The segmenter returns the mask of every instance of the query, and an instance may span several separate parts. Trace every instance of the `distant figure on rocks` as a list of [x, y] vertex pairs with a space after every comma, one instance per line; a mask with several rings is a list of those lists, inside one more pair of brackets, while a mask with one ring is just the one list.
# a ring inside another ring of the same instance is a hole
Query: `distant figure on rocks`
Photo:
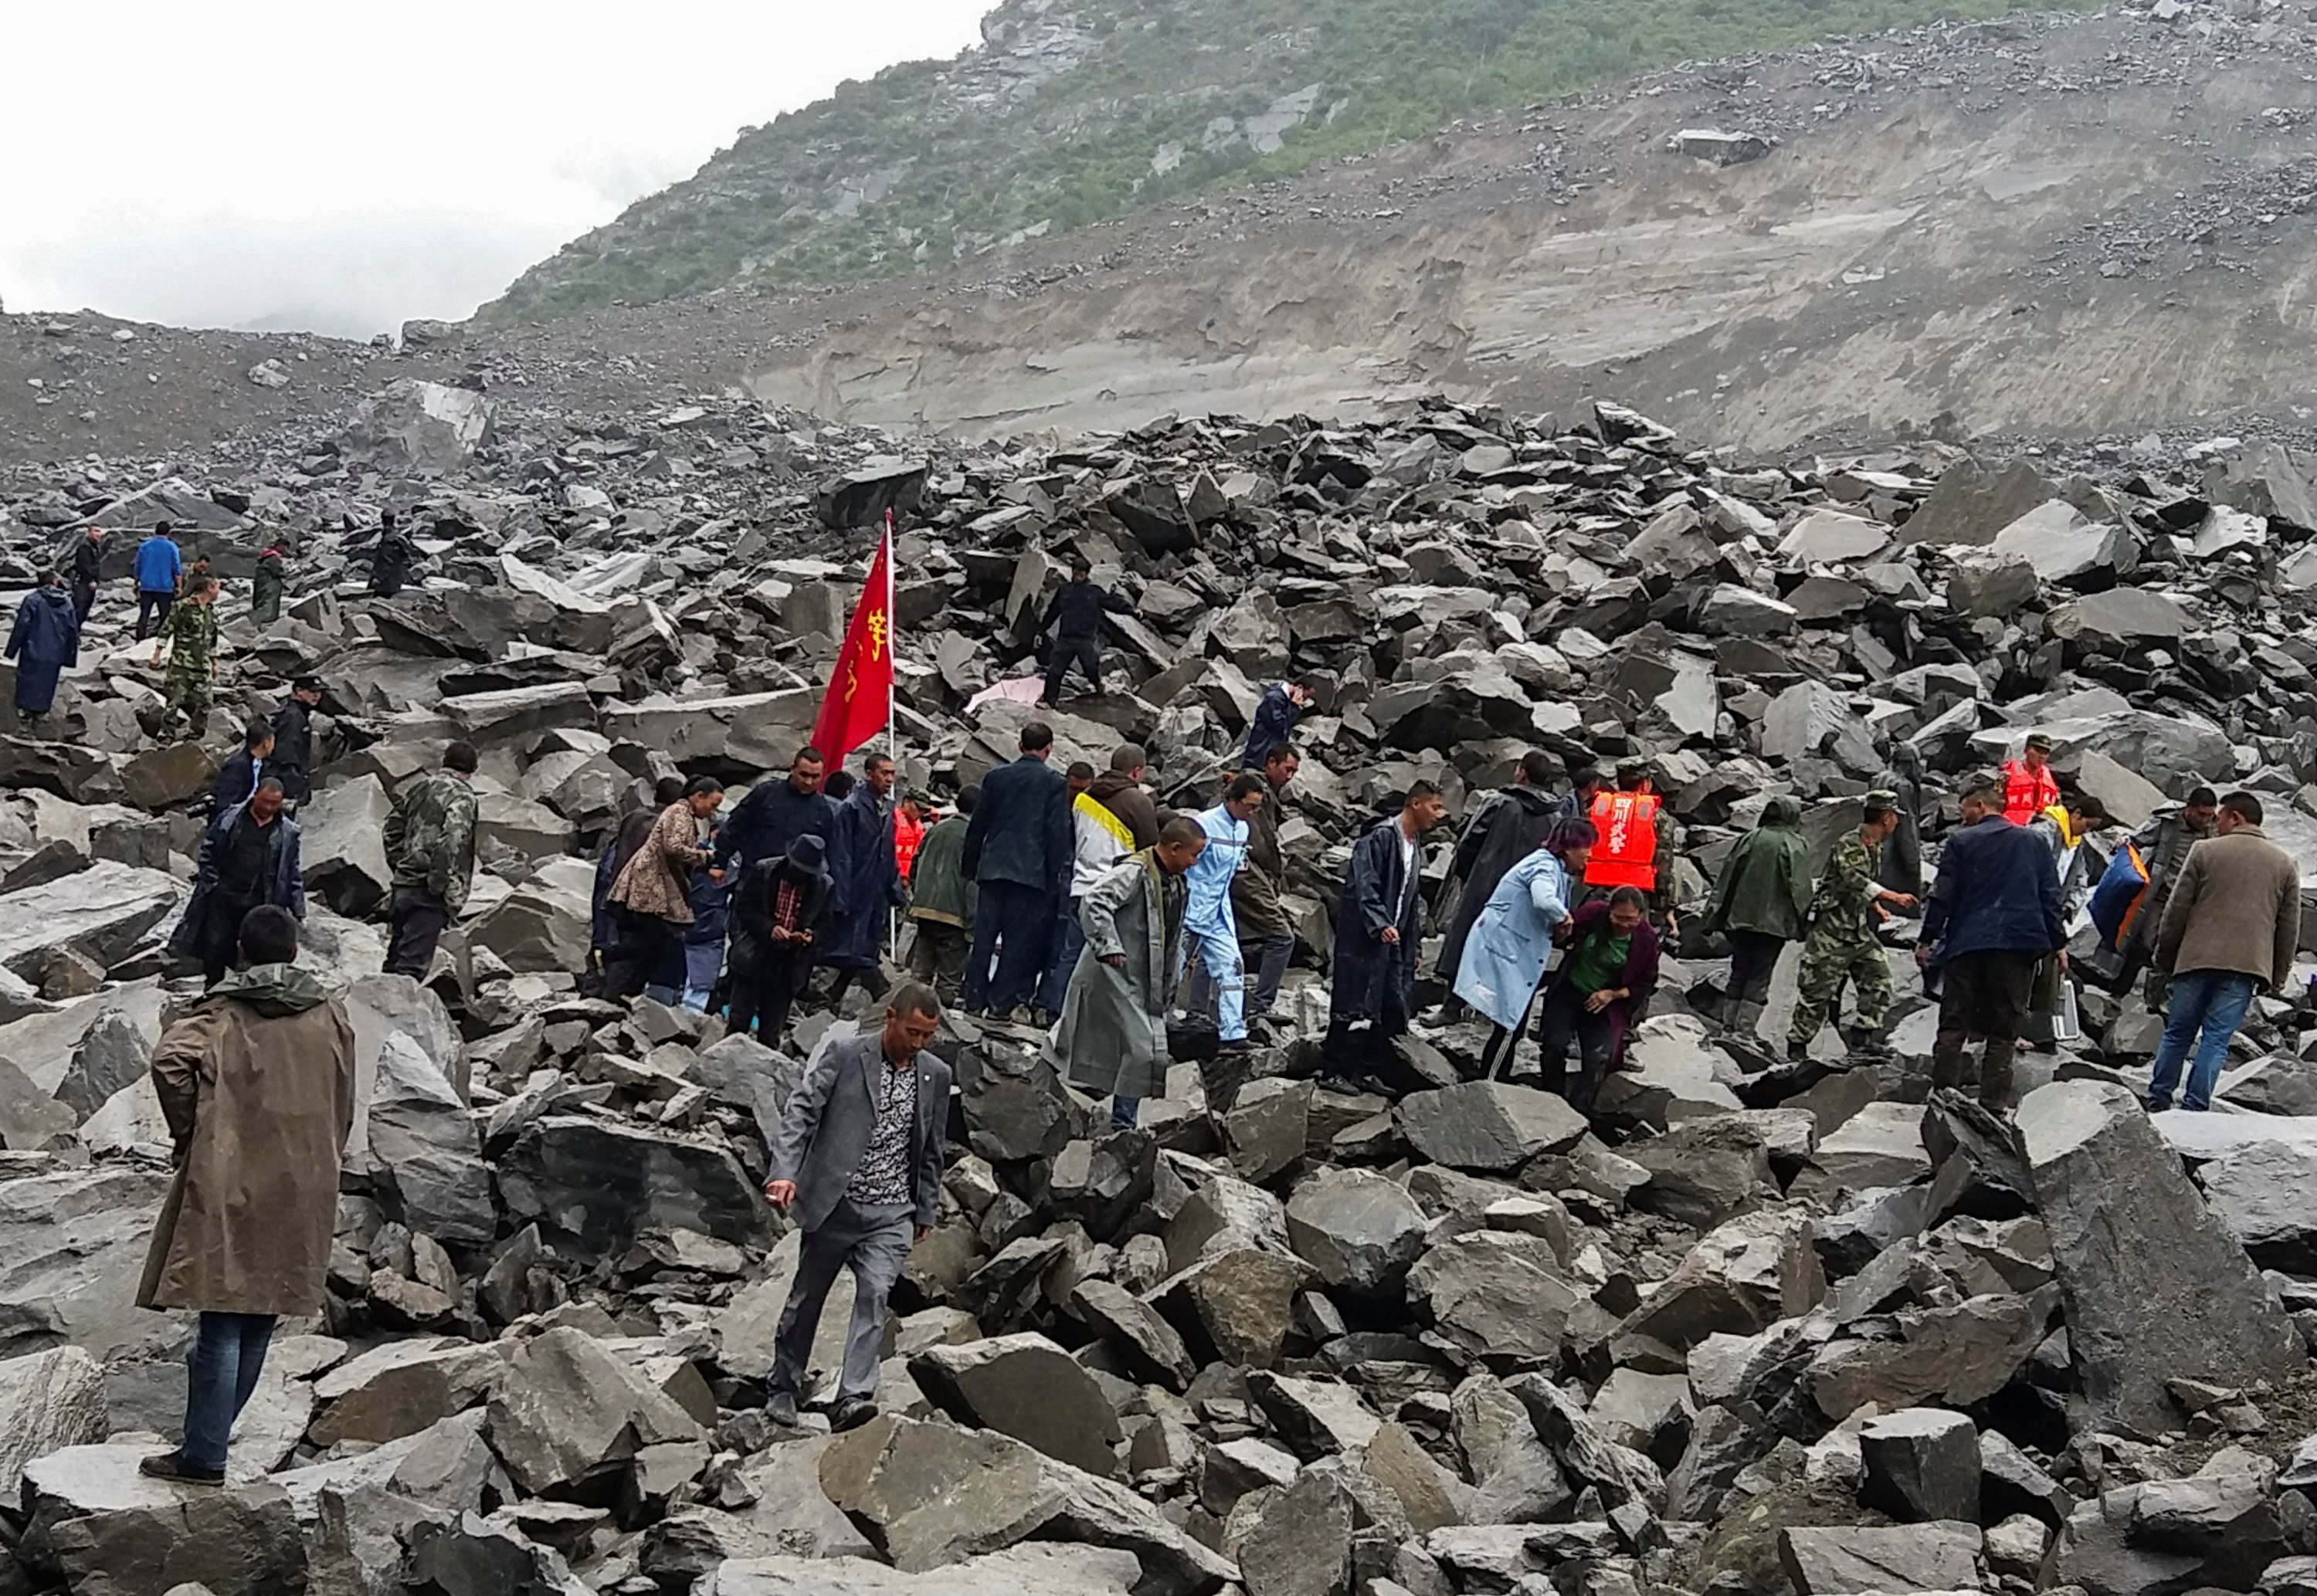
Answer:
[[[271, 722], [260, 720], [248, 724], [240, 750], [221, 763], [210, 790], [212, 815], [248, 800], [268, 771], [276, 740]], [[278, 777], [278, 771], [269, 772]]]
[[214, 698], [216, 629], [214, 607], [219, 587], [215, 577], [204, 577], [189, 587], [184, 602], [173, 608], [156, 644], [151, 663], [160, 664], [165, 646], [168, 655], [162, 701], [157, 709], [140, 712], [139, 719], [151, 736], [167, 736], [179, 715], [184, 716], [190, 736], [197, 740], [205, 736], [207, 717]]
[[16, 613], [4, 656], [17, 661], [14, 706], [25, 733], [38, 736], [46, 716], [51, 711], [63, 670], [77, 663], [82, 622], [56, 573], [52, 571], [41, 585], [24, 596]]
[[407, 538], [398, 524], [394, 511], [382, 512], [380, 531], [372, 557], [370, 592], [377, 597], [390, 597], [397, 595], [408, 582], [415, 552]]
[[2191, 847], [2165, 908], [2155, 950], [2158, 967], [2172, 973], [2171, 1003], [2152, 1071], [2147, 1106], [2152, 1112], [2169, 1110], [2185, 1063], [2189, 1065], [2182, 1107], [2205, 1111], [2231, 1044], [2258, 991], [2285, 991], [2299, 943], [2301, 910], [2300, 869], [2292, 855], [2266, 838], [2260, 799], [2241, 790], [2224, 797], [2218, 805], [2215, 837]]
[[963, 843], [962, 861], [979, 888], [974, 935], [963, 979], [963, 1001], [969, 1012], [991, 1018], [1006, 1017], [1020, 1008], [1025, 1020], [1042, 975], [1058, 903], [1066, 894], [1075, 854], [1069, 795], [1064, 776], [1049, 766], [1054, 735], [1043, 722], [1026, 723], [1019, 736], [1020, 757], [987, 773]]
[[743, 870], [731, 895], [728, 1032], [745, 1035], [757, 1026], [759, 1039], [766, 1047], [782, 1047], [792, 1003], [807, 984], [814, 963], [816, 940], [827, 916], [832, 886], [825, 863], [825, 845], [818, 836], [797, 837], [787, 854], [757, 861]]
[[1467, 939], [1454, 977], [1458, 997], [1492, 1022], [1492, 1032], [1481, 1060], [1481, 1077], [1489, 1078], [1509, 1069], [1525, 1019], [1543, 979], [1552, 944], [1570, 915], [1574, 883], [1580, 879], [1596, 837], [1589, 821], [1557, 817], [1540, 843], [1515, 862], [1498, 881]]
[[1300, 682], [1284, 681], [1269, 686], [1259, 700], [1251, 719], [1239, 768], [1244, 771], [1258, 771], [1271, 749], [1290, 740], [1304, 709], [1313, 701], [1311, 691]]
[[1059, 704], [1069, 668], [1075, 664], [1082, 671], [1097, 696], [1103, 691], [1101, 660], [1101, 630], [1105, 613], [1132, 614], [1133, 606], [1093, 583], [1091, 564], [1084, 557], [1074, 557], [1070, 563], [1070, 578], [1055, 592], [1040, 622], [1039, 633], [1050, 645], [1044, 688], [1040, 702], [1050, 706]]
[[1971, 1036], [1984, 1038], [1978, 1097], [1992, 1111], [2007, 1109], [2013, 1084], [2016, 1047], [2030, 998], [2036, 965], [2065, 943], [2057, 873], [2049, 850], [2035, 836], [2002, 813], [2004, 778], [1983, 774], [1970, 780], [1961, 798], [1961, 825], [1943, 842], [1916, 957], [1919, 966], [1938, 970], [1943, 986], [1932, 1068], [1933, 1086], [1958, 1088], [1964, 1083], [1965, 1049]]
[[1228, 786], [1221, 803], [1195, 816], [1209, 843], [1186, 878], [1186, 906], [1183, 924], [1186, 955], [1194, 961], [1186, 1004], [1191, 1018], [1204, 1018], [1212, 992], [1221, 1048], [1229, 1053], [1248, 1049], [1245, 971], [1235, 916], [1232, 887], [1246, 863], [1250, 822], [1268, 798], [1268, 788], [1260, 775], [1242, 771]]
[[94, 606], [97, 590], [103, 580], [103, 539], [105, 535], [102, 529], [92, 526], [73, 550], [72, 596], [74, 607], [80, 620], [85, 623]]
[[1878, 786], [1892, 792], [1896, 799], [1898, 823], [1883, 848], [1880, 878], [1883, 885], [1902, 894], [1919, 898], [1923, 891], [1922, 851], [1922, 764], [1919, 751], [1905, 739], [1894, 739], [1889, 749], [1887, 768]]
[[909, 914], [915, 932], [908, 970], [913, 978], [934, 986], [944, 1002], [955, 1001], [961, 987], [975, 918], [979, 889], [962, 865], [963, 843], [981, 791], [978, 785], [967, 785], [959, 795], [956, 813], [931, 826], [919, 846], [914, 865]]
[[[1543, 1088], [1563, 1097], [1578, 1112], [1589, 1114], [1605, 1076], [1621, 1066], [1630, 1028], [1659, 979], [1659, 940], [1648, 922], [1646, 898], [1638, 887], [1621, 887], [1606, 899], [1580, 906], [1570, 918], [1566, 953], [1547, 990], [1538, 1021]], [[1573, 1040], [1579, 1050], [1579, 1066], [1573, 1074], [1567, 1069], [1567, 1052]]]
[[276, 1321], [321, 1313], [337, 1209], [341, 1150], [352, 1128], [355, 1104], [354, 1043], [346, 1012], [313, 976], [297, 967], [298, 923], [287, 909], [263, 905], [249, 912], [238, 927], [238, 948], [248, 967], [228, 976], [163, 1035], [150, 1060], [150, 1074], [174, 1146], [174, 1175], [156, 1225], [137, 1298], [139, 1307], [196, 1311], [182, 1444], [139, 1464], [142, 1474], [171, 1481], [221, 1485], [233, 1424], [257, 1386]]
[[872, 1418], [889, 1297], [914, 1244], [928, 1235], [938, 1214], [951, 1083], [950, 1067], [926, 1049], [940, 1029], [941, 1005], [928, 987], [906, 982], [890, 994], [881, 1030], [829, 1041], [790, 1095], [772, 1152], [765, 1195], [776, 1208], [793, 1217], [804, 1233], [797, 1272], [775, 1332], [775, 1359], [767, 1378], [766, 1413], [777, 1423], [794, 1425], [808, 1361], [828, 1292], [840, 1267], [853, 1270], [854, 1302], [829, 1424], [846, 1431]]
[[439, 936], [466, 900], [473, 871], [477, 799], [470, 780], [479, 762], [472, 745], [455, 741], [446, 749], [441, 769], [409, 780], [396, 792], [382, 833], [383, 851], [392, 875], [390, 941], [383, 971], [424, 981], [428, 977]]
[[194, 888], [169, 949], [174, 957], [201, 961], [206, 986], [217, 987], [231, 966], [246, 915], [260, 905], [273, 905], [302, 922], [306, 911], [300, 827], [283, 814], [283, 789], [277, 778], [264, 778], [246, 799], [219, 811], [205, 834], [200, 851]]
[[290, 695], [275, 713], [272, 723], [274, 737], [272, 771], [282, 780], [285, 795], [292, 805], [304, 802], [310, 795], [313, 756], [312, 713], [321, 703], [325, 692], [320, 679], [309, 675], [294, 679]]
[[1559, 816], [1557, 805], [1546, 790], [1554, 775], [1554, 761], [1539, 750], [1525, 753], [1515, 771], [1514, 783], [1489, 796], [1475, 809], [1462, 830], [1451, 866], [1451, 879], [1456, 884], [1454, 905], [1445, 927], [1436, 970], [1454, 983], [1461, 970], [1466, 941], [1504, 874], [1539, 848]]
[[251, 611], [254, 621], [262, 628], [278, 620], [286, 584], [286, 555], [279, 542], [270, 543], [258, 557], [253, 581]]
[[142, 642], [159, 626], [166, 623], [175, 602], [183, 567], [182, 551], [171, 535], [171, 522], [157, 522], [151, 535], [138, 547], [133, 575], [137, 585], [139, 611], [134, 639]]
[[1081, 900], [1083, 940], [1050, 1053], [1072, 1083], [1094, 1095], [1111, 1097], [1113, 1128], [1136, 1125], [1141, 1099], [1162, 1093], [1169, 1058], [1165, 1016], [1171, 985], [1185, 959], [1185, 876], [1214, 844], [1199, 820], [1179, 816], [1167, 824], [1157, 846], [1138, 851], [1105, 870]]
[[1892, 991], [1888, 958], [1877, 929], [1891, 918], [1892, 908], [1913, 909], [1917, 900], [1880, 885], [1882, 847], [1897, 826], [1896, 794], [1879, 789], [1865, 795], [1862, 826], [1837, 844], [1814, 892], [1787, 1050], [1789, 1059], [1800, 1060], [1837, 1003], [1846, 980], [1854, 985], [1857, 994], [1855, 1027], [1844, 1036], [1850, 1053], [1857, 1058], [1878, 1055], [1885, 1048], [1884, 1027]]
[[873, 753], [863, 759], [861, 780], [837, 807], [826, 849], [832, 887], [828, 924], [816, 951], [816, 963], [837, 972], [828, 992], [832, 1004], [856, 981], [875, 999], [882, 996], [889, 984], [881, 969], [881, 951], [892, 911], [908, 902], [898, 866], [891, 795], [896, 777], [895, 762], [886, 754]]
[[[605, 963], [604, 996], [615, 1000], [636, 997], [681, 944], [684, 932], [695, 917], [691, 902], [691, 872], [711, 861], [701, 827], [722, 803], [723, 789], [713, 778], [696, 777], [686, 784], [682, 798], [661, 810], [646, 839], [616, 878], [609, 898], [620, 935]], [[711, 870], [714, 879], [722, 880], [724, 871]]]
[[736, 806], [718, 834], [713, 860], [718, 868], [728, 869], [788, 853], [796, 838], [809, 834], [828, 841], [835, 820], [836, 804], [822, 793], [825, 760], [819, 749], [807, 745], [796, 751], [784, 780], [759, 780]]
[[1321, 1047], [1322, 1085], [1337, 1091], [1386, 1090], [1381, 1071], [1393, 1043], [1409, 1027], [1419, 940], [1424, 837], [1445, 819], [1445, 802], [1436, 784], [1420, 779], [1412, 784], [1399, 812], [1373, 823], [1355, 842], [1335, 922], [1329, 1029]]
[[2014, 825], [2024, 826], [2062, 798], [2058, 780], [2048, 765], [2053, 742], [2047, 734], [2037, 732], [2027, 736], [2021, 758], [2005, 762], [2002, 772], [2002, 815]]
[[1254, 990], [1246, 1006], [1250, 1021], [1271, 1012], [1295, 950], [1296, 939], [1283, 900], [1286, 888], [1286, 864], [1279, 841], [1286, 789], [1300, 769], [1301, 756], [1293, 745], [1282, 743], [1268, 751], [1260, 771], [1268, 791], [1266, 801], [1249, 816], [1246, 865], [1232, 879], [1232, 905], [1243, 965], [1256, 972]]
[[1719, 872], [1706, 914], [1705, 929], [1727, 934], [1733, 952], [1722, 1016], [1726, 1030], [1751, 1038], [1759, 1023], [1775, 968], [1785, 944], [1803, 935], [1814, 889], [1808, 845], [1800, 830], [1803, 807], [1795, 798], [1781, 795], [1768, 799], [1758, 825], [1736, 844]]

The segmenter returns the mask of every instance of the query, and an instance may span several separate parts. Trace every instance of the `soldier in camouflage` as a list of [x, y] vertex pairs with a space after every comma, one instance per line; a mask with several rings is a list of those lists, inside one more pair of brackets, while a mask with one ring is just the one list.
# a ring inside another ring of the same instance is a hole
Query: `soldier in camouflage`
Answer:
[[1862, 827], [1838, 843], [1819, 882], [1812, 903], [1811, 928], [1804, 944], [1797, 1003], [1789, 1035], [1788, 1057], [1802, 1059], [1848, 978], [1856, 984], [1856, 1024], [1845, 1039], [1854, 1054], [1880, 1051], [1886, 1012], [1892, 994], [1888, 961], [1876, 929], [1892, 916], [1888, 905], [1912, 910], [1918, 899], [1880, 885], [1883, 846], [1899, 824], [1896, 794], [1880, 789], [1866, 794]]
[[396, 793], [381, 834], [385, 854], [392, 874], [391, 934], [384, 970], [424, 981], [430, 971], [438, 937], [466, 900], [473, 869], [477, 798], [468, 780], [479, 763], [475, 748], [464, 742], [454, 742], [446, 749], [442, 769], [410, 779]]
[[139, 711], [139, 720], [150, 736], [165, 736], [180, 713], [184, 714], [192, 738], [202, 737], [214, 695], [216, 627], [214, 605], [219, 591], [216, 577], [207, 575], [190, 584], [183, 602], [174, 605], [157, 637], [151, 663], [160, 664], [165, 646], [169, 654], [161, 707]]

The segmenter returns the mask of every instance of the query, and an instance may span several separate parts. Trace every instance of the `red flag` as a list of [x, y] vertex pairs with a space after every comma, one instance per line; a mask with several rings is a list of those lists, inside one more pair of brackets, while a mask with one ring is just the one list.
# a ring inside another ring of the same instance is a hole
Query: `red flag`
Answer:
[[831, 771], [840, 767], [846, 754], [863, 745], [890, 721], [894, 675], [889, 562], [890, 534], [890, 526], [873, 561], [862, 597], [856, 606], [812, 733], [812, 745], [822, 753]]

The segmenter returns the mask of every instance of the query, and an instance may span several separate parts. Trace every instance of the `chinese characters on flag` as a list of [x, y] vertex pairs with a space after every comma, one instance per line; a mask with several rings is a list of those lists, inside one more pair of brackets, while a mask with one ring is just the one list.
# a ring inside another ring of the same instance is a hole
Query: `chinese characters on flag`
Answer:
[[890, 520], [854, 611], [813, 730], [812, 744], [822, 753], [831, 771], [840, 768], [846, 755], [870, 740], [890, 718], [893, 679], [890, 568], [891, 531]]

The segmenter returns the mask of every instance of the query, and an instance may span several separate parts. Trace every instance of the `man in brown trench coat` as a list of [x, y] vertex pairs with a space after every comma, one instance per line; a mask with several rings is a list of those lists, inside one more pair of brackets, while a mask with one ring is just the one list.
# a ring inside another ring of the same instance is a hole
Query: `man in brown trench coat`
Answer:
[[229, 974], [162, 1037], [150, 1063], [152, 1077], [174, 1143], [176, 1172], [156, 1226], [137, 1303], [146, 1308], [197, 1310], [183, 1444], [140, 1465], [148, 1476], [192, 1483], [222, 1483], [231, 1426], [256, 1386], [277, 1317], [319, 1311], [335, 1226], [341, 1155], [354, 1113], [355, 1077], [353, 1035], [344, 1010], [310, 973], [296, 968], [298, 923], [286, 909], [261, 905], [243, 919], [238, 941], [248, 968]]

